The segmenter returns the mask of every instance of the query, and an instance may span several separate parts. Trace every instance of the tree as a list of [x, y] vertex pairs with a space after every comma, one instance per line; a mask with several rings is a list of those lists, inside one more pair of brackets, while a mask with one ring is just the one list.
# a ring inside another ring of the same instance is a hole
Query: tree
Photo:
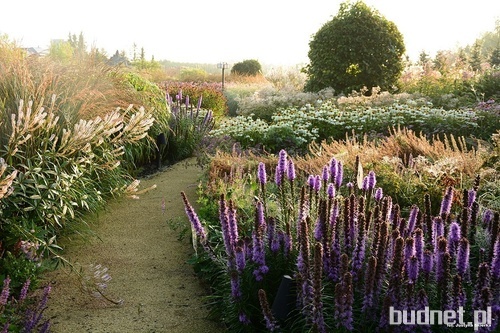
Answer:
[[233, 66], [231, 70], [231, 74], [237, 74], [242, 75], [255, 76], [261, 73], [262, 69], [261, 64], [256, 60], [252, 59], [250, 60], [245, 60], [234, 65]]
[[403, 58], [405, 47], [402, 35], [394, 23], [387, 20], [375, 10], [370, 8], [360, 0], [355, 3], [345, 2], [340, 5], [339, 13], [330, 21], [323, 25], [313, 37], [309, 44], [310, 49], [308, 54], [310, 62], [304, 69], [308, 76], [308, 80], [305, 86], [305, 91], [317, 91], [329, 87], [334, 88], [336, 92], [349, 93], [353, 90], [359, 90], [364, 87], [370, 88], [377, 86], [384, 90], [390, 89], [397, 81], [404, 67]]

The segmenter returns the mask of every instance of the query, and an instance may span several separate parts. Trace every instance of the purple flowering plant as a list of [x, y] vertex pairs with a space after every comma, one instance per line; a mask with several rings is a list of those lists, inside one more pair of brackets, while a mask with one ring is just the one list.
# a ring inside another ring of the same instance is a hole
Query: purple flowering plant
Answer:
[[[374, 170], [366, 174], [366, 188], [358, 189], [353, 175], [344, 172], [342, 160], [332, 159], [322, 170], [322, 174], [311, 174], [297, 168], [291, 156], [282, 150], [275, 160], [276, 167], [267, 169], [261, 164], [246, 175], [256, 182], [249, 194], [253, 199], [251, 214], [237, 206], [229, 194], [218, 198], [218, 215], [198, 218], [190, 208], [188, 200], [184, 199], [189, 218], [200, 237], [202, 251], [193, 260], [194, 267], [211, 285], [212, 312], [232, 332], [271, 331], [290, 332], [385, 331], [389, 329], [388, 308], [420, 311], [426, 306], [438, 310], [448, 310], [463, 305], [466, 320], [471, 320], [473, 307], [498, 309], [500, 305], [500, 224], [498, 211], [482, 214], [470, 210], [476, 206], [477, 195], [468, 195], [461, 208], [452, 204], [454, 190], [450, 187], [444, 188], [440, 207], [432, 207], [427, 197], [423, 206], [401, 207], [379, 187]], [[285, 303], [277, 296], [284, 275], [292, 277], [294, 286], [288, 292], [294, 301]], [[445, 332], [447, 328], [440, 326], [422, 327], [422, 331]], [[497, 310], [491, 312], [495, 323], [500, 319]], [[484, 215], [489, 219], [488, 223], [481, 222]], [[289, 309], [283, 318], [282, 308]], [[290, 165], [295, 167], [291, 178]], [[489, 331], [497, 329], [494, 324]]]

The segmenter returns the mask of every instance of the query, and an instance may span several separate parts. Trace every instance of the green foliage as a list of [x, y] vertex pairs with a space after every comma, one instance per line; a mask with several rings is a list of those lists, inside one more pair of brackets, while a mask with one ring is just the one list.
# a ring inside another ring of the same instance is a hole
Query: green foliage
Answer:
[[405, 51], [403, 37], [394, 23], [387, 20], [376, 11], [370, 8], [360, 0], [353, 4], [347, 2], [341, 4], [338, 15], [322, 26], [309, 43], [310, 50], [308, 54], [310, 62], [305, 70], [309, 78], [304, 88], [308, 91], [317, 91], [331, 86], [338, 92], [349, 93], [353, 90], [359, 90], [364, 87], [372, 88], [377, 86], [385, 90], [389, 90], [396, 84], [403, 68], [402, 57]]
[[180, 70], [179, 77], [180, 81], [187, 82], [195, 82], [199, 81], [202, 82], [207, 80], [208, 74], [205, 70], [201, 68], [185, 67]]
[[218, 83], [213, 83], [179, 82], [175, 82], [171, 81], [162, 83], [161, 88], [165, 89], [166, 93], [175, 97], [181, 90], [183, 96], [189, 96], [190, 101], [197, 101], [202, 98], [201, 108], [207, 110], [211, 110], [216, 118], [225, 115], [227, 112], [227, 101], [221, 89], [221, 85]]
[[262, 67], [260, 63], [256, 60], [255, 59], [251, 59], [249, 60], [245, 60], [241, 62], [239, 62], [233, 65], [231, 69], [231, 74], [254, 76], [258, 75], [262, 73]]

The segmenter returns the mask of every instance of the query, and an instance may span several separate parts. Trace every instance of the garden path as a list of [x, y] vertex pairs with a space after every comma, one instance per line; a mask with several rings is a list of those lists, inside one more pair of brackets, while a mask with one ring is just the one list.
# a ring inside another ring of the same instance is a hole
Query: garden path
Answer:
[[[111, 202], [91, 225], [96, 235], [85, 241], [74, 239], [66, 240], [65, 256], [72, 262], [77, 262], [86, 268], [91, 264], [100, 264], [108, 269], [111, 277], [106, 294], [115, 300], [122, 299], [123, 305], [115, 305], [93, 297], [77, 288], [80, 284], [76, 274], [68, 274], [67, 268], [48, 273], [47, 278], [53, 285], [46, 316], [51, 319], [53, 333], [85, 332], [100, 333], [153, 332], [205, 333], [222, 332], [221, 327], [206, 318], [208, 311], [202, 299], [206, 293], [187, 261], [193, 252], [189, 237], [179, 240], [180, 232], [170, 226], [176, 225], [188, 226], [179, 192], [185, 191], [191, 202], [195, 203], [197, 182], [200, 172], [193, 159], [189, 159], [141, 181], [141, 189], [156, 184], [157, 188], [140, 196], [140, 200], [124, 199]], [[163, 197], [165, 204], [164, 213], [162, 207]]]

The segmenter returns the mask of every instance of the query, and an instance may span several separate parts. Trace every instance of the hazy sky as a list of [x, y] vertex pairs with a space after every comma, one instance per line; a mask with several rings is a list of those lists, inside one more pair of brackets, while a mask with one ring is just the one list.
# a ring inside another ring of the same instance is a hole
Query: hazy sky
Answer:
[[[5, 34], [23, 46], [48, 47], [51, 39], [67, 39], [69, 33], [78, 35], [82, 32], [87, 43], [101, 49], [105, 49], [110, 56], [117, 50], [124, 51], [131, 57], [134, 43], [138, 50], [143, 46], [147, 59], [166, 60], [203, 63], [216, 63], [222, 61], [232, 63], [248, 59], [256, 59], [264, 64], [282, 64], [287, 65], [307, 62], [308, 44], [313, 34], [325, 23], [337, 14], [341, 0], [252, 0], [248, 1], [228, 0], [157, 0], [121, 1], [107, 0], [0, 0], [1, 17], [0, 22], [0, 34]], [[473, 43], [482, 33], [494, 30], [496, 20], [500, 19], [500, 0], [365, 0], [366, 4], [376, 9], [387, 19], [394, 22], [404, 37], [407, 53], [415, 61], [422, 50], [433, 56], [437, 50], [447, 50]]]

